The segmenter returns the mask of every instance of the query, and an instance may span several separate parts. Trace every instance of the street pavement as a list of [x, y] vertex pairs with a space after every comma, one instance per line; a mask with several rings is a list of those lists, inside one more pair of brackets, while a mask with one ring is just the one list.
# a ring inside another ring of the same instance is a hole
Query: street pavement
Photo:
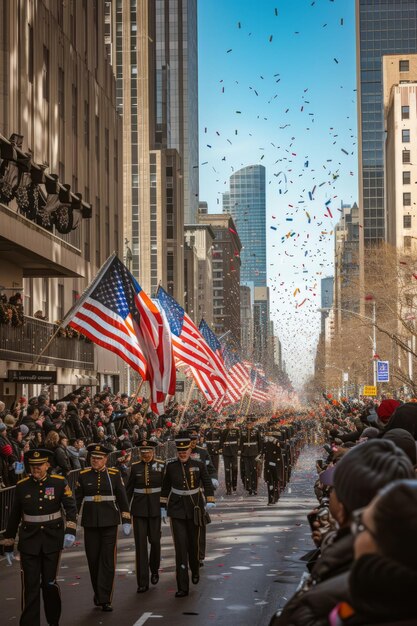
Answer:
[[[63, 606], [60, 626], [143, 626], [202, 626], [211, 625], [267, 626], [272, 615], [293, 593], [305, 568], [299, 558], [313, 547], [305, 514], [317, 503], [313, 493], [315, 459], [320, 456], [321, 450], [311, 445], [303, 451], [286, 490], [277, 505], [267, 506], [266, 488], [261, 478], [258, 496], [244, 497], [241, 485], [236, 496], [226, 497], [221, 484], [218, 494], [217, 507], [210, 512], [212, 522], [208, 527], [206, 566], [201, 569], [200, 584], [190, 587], [190, 595], [182, 599], [173, 598], [176, 590], [174, 553], [169, 524], [163, 527], [162, 558], [159, 583], [144, 594], [136, 594], [136, 585], [133, 538], [120, 538], [118, 544], [118, 558], [113, 602], [114, 613], [104, 613], [93, 605], [93, 595], [80, 530], [74, 548], [63, 552], [59, 577]], [[18, 624], [20, 612], [20, 571], [17, 561], [10, 568], [0, 556], [1, 624]], [[40, 624], [46, 625], [43, 615]]]

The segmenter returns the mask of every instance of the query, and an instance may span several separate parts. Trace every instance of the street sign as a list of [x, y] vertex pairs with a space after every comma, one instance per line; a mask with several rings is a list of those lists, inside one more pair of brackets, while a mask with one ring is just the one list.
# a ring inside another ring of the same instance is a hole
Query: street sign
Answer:
[[389, 361], [382, 361], [378, 360], [377, 363], [377, 382], [389, 382]]
[[373, 397], [377, 396], [377, 388], [376, 386], [372, 386], [368, 385], [363, 387], [363, 395], [366, 396]]
[[185, 389], [185, 382], [183, 381], [177, 380], [176, 383], [176, 391], [177, 393], [181, 392], [183, 393]]

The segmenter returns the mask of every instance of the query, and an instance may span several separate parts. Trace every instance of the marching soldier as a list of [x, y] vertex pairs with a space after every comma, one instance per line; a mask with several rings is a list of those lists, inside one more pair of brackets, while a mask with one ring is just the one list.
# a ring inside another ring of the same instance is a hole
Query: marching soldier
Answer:
[[199, 536], [203, 523], [204, 507], [203, 490], [207, 509], [215, 506], [213, 486], [208, 474], [206, 467], [202, 462], [191, 459], [190, 439], [187, 431], [180, 431], [175, 440], [178, 453], [178, 459], [167, 464], [162, 486], [161, 499], [161, 517], [170, 517], [176, 557], [176, 565], [177, 591], [174, 596], [180, 598], [187, 596], [189, 592], [189, 583], [188, 564], [190, 565], [193, 584], [197, 584], [199, 580]]
[[[1, 542], [9, 552], [13, 552], [14, 541], [19, 526], [19, 544], [22, 577], [22, 613], [19, 626], [35, 626], [40, 624], [40, 588], [42, 592], [46, 619], [50, 626], [58, 626], [61, 613], [61, 600], [57, 576], [62, 548], [70, 548], [75, 541], [77, 511], [72, 491], [64, 477], [46, 473], [53, 462], [53, 452], [42, 449], [34, 449], [26, 452], [24, 457], [29, 465], [30, 475], [17, 483], [15, 497], [5, 533], [5, 539]], [[65, 511], [65, 522], [62, 514], [62, 507]]]
[[[197, 444], [198, 440], [198, 426], [194, 425], [187, 430], [190, 437], [191, 459], [197, 460], [205, 464], [208, 473], [213, 485], [215, 491], [219, 485], [217, 472], [212, 462], [209, 452]], [[210, 521], [209, 515], [203, 515], [203, 524], [200, 530], [199, 537], [199, 555], [200, 567], [203, 567], [206, 553], [206, 526]]]
[[102, 607], [103, 611], [109, 612], [113, 610], [111, 603], [112, 599], [116, 560], [117, 531], [122, 517], [123, 531], [127, 537], [131, 531], [129, 506], [125, 488], [119, 470], [106, 467], [107, 459], [110, 450], [101, 444], [92, 444], [87, 447], [91, 461], [91, 467], [81, 471], [77, 482], [75, 494], [78, 512], [83, 507], [81, 524], [84, 528], [85, 549], [94, 593], [94, 605]]
[[[151, 584], [156, 585], [159, 580], [159, 571], [161, 556], [161, 512], [160, 501], [162, 482], [165, 468], [165, 464], [155, 458], [155, 449], [159, 443], [152, 440], [148, 440], [139, 445], [141, 460], [132, 464], [130, 476], [126, 488], [128, 499], [131, 504], [131, 513], [133, 520], [133, 527], [136, 551], [136, 559], [137, 593], [145, 593], [149, 588], [149, 569], [151, 574]], [[148, 541], [150, 545], [150, 554], [148, 558]]]
[[264, 465], [264, 479], [267, 484], [268, 500], [268, 505], [273, 505], [279, 500], [280, 494], [280, 484], [282, 483], [283, 475], [283, 467], [282, 456], [279, 439], [276, 437], [276, 433], [272, 431], [267, 431], [263, 443]]
[[232, 489], [235, 493], [237, 488], [238, 464], [238, 457], [240, 442], [240, 430], [234, 425], [235, 417], [231, 415], [226, 418], [226, 426], [221, 433], [221, 446], [224, 464], [226, 489], [226, 495], [232, 495]]
[[205, 432], [205, 441], [207, 448], [209, 454], [217, 474], [219, 469], [219, 461], [221, 445], [221, 430], [216, 423], [209, 427]]
[[253, 428], [254, 419], [251, 415], [247, 420], [246, 426], [242, 429], [240, 442], [241, 448], [241, 457], [244, 467], [245, 488], [249, 495], [257, 495], [257, 458], [262, 449], [262, 439], [258, 430]]

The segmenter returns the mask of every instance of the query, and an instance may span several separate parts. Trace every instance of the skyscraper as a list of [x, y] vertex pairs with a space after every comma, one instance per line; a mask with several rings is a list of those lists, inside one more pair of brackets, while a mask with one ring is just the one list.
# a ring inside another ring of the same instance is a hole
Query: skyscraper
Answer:
[[356, 0], [358, 89], [359, 190], [360, 223], [364, 226], [361, 232], [363, 239], [361, 244], [366, 246], [384, 239], [385, 235], [384, 193], [384, 122], [382, 72], [382, 56], [386, 54], [397, 54], [415, 52], [417, 48], [417, 0]]
[[117, 102], [123, 117], [125, 236], [132, 260], [132, 270], [145, 290], [154, 294], [160, 281], [179, 302], [183, 302], [184, 286], [184, 216], [187, 223], [196, 223], [198, 207], [198, 167], [197, 28], [197, 0], [112, 0], [111, 5], [107, 4], [109, 24], [107, 30], [111, 56], [117, 79]]
[[236, 225], [242, 245], [241, 262], [241, 284], [248, 285], [252, 287], [260, 286], [266, 286], [267, 282], [266, 269], [266, 204], [265, 181], [265, 168], [261, 165], [252, 165], [243, 168], [234, 173], [230, 178], [230, 190], [223, 195], [223, 212], [231, 214]]

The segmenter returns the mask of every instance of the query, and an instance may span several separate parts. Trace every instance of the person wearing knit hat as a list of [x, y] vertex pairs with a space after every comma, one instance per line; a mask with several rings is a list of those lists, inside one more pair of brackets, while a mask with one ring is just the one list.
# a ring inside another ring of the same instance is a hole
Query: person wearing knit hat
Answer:
[[396, 408], [385, 428], [385, 432], [393, 429], [400, 428], [407, 430], [413, 436], [416, 441], [417, 439], [417, 403], [410, 402], [402, 405]]
[[12, 428], [15, 426], [16, 420], [12, 415], [9, 414], [5, 416], [3, 420], [6, 425], [8, 428]]
[[411, 461], [413, 465], [417, 465], [417, 453], [416, 442], [411, 434], [407, 431], [403, 429], [397, 428], [389, 431], [384, 434], [382, 438], [385, 440], [389, 440], [393, 441], [395, 445], [404, 451]]
[[400, 402], [394, 399], [383, 399], [376, 411], [380, 421], [385, 425], [389, 420], [394, 412], [401, 404]]

